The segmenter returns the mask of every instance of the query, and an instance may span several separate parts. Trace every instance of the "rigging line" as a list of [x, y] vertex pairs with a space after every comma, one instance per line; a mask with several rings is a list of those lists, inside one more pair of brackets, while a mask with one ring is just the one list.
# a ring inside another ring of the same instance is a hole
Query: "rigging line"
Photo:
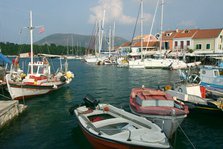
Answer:
[[192, 145], [193, 149], [197, 149], [196, 148], [192, 142], [182, 128], [178, 122], [178, 125], [181, 130], [191, 145]]
[[149, 45], [150, 41], [150, 36], [152, 33], [154, 23], [157, 11], [159, 3], [160, 0], [158, 0], [157, 3], [156, 7], [153, 18], [152, 23], [150, 30], [148, 41], [146, 47], [146, 49]]
[[135, 35], [136, 29], [138, 22], [141, 8], [141, 4], [140, 2], [139, 8], [138, 15], [137, 13], [137, 18], [135, 24], [132, 38], [130, 44], [130, 49], [131, 49], [133, 41]]
[[[53, 73], [54, 71], [55, 73], [55, 69], [54, 64], [52, 58], [48, 58], [50, 59], [50, 64], [52, 64]], [[47, 48], [49, 55], [50, 53], [49, 46], [47, 44]]]
[[[92, 46], [91, 48], [92, 45], [91, 45], [93, 41], [93, 45], [97, 44], [96, 43], [96, 38], [97, 34], [96, 36], [97, 31], [96, 26], [97, 20], [93, 27], [91, 36], [90, 37], [89, 41], [88, 46], [85, 51], [85, 55], [86, 53], [88, 56], [90, 49], [91, 51]], [[95, 50], [96, 52], [96, 49]]]

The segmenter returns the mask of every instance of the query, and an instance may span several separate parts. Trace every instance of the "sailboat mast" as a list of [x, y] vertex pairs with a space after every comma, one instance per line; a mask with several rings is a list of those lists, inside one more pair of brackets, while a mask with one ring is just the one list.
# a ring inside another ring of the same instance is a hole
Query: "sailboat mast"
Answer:
[[164, 4], [164, 0], [162, 0], [161, 3], [161, 21], [160, 28], [161, 26], [160, 33], [160, 53], [161, 55], [162, 43], [162, 39], [163, 25], [163, 14]]
[[29, 28], [30, 34], [30, 38], [31, 52], [31, 74], [33, 74], [33, 28], [34, 30], [32, 23], [32, 11], [30, 11], [30, 24]]
[[73, 33], [72, 35], [72, 49], [71, 53], [72, 51], [72, 55], [74, 55], [73, 42]]
[[99, 28], [100, 28], [99, 33], [100, 36], [99, 41], [100, 39], [99, 44], [100, 42], [99, 47], [99, 57], [102, 49], [103, 38], [104, 30], [104, 24], [105, 20], [104, 22], [105, 18], [105, 10], [104, 10], [102, 22], [100, 20], [101, 24], [98, 25], [100, 25]]
[[112, 34], [111, 27], [110, 25], [109, 32], [109, 58], [110, 56], [111, 49], [112, 43]]
[[143, 57], [143, 53], [142, 55], [143, 49], [143, 0], [141, 0], [141, 39], [140, 37], [141, 41], [141, 60]]
[[95, 48], [94, 46], [95, 50], [95, 55], [96, 57], [98, 43], [98, 37], [99, 39], [98, 35], [99, 37], [98, 30], [98, 22], [96, 20], [95, 29]]
[[115, 21], [114, 21], [112, 35], [112, 49], [114, 52], [114, 48], [115, 38]]

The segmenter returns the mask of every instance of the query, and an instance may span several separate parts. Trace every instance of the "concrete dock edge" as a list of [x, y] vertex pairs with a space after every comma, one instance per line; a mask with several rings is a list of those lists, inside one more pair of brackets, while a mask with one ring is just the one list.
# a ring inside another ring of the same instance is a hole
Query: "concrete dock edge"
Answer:
[[19, 103], [17, 100], [11, 100], [9, 101], [0, 101], [0, 129], [7, 123], [11, 121], [12, 119], [16, 117], [26, 109], [27, 107], [26, 105], [20, 104]]

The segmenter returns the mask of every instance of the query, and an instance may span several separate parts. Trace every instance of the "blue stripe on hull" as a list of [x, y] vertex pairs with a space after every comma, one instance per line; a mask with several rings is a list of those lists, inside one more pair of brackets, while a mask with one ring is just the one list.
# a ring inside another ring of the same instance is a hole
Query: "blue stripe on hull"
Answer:
[[209, 89], [218, 91], [223, 92], [223, 85], [209, 84], [210, 83], [201, 82], [200, 85], [205, 87]]

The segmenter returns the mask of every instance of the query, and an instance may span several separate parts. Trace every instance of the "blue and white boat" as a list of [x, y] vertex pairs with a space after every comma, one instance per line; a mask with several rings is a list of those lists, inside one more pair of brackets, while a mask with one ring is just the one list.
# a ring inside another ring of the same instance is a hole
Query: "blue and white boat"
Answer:
[[223, 95], [223, 68], [221, 67], [205, 66], [201, 68], [200, 69], [200, 85], [203, 86], [212, 93], [215, 94], [219, 95]]

